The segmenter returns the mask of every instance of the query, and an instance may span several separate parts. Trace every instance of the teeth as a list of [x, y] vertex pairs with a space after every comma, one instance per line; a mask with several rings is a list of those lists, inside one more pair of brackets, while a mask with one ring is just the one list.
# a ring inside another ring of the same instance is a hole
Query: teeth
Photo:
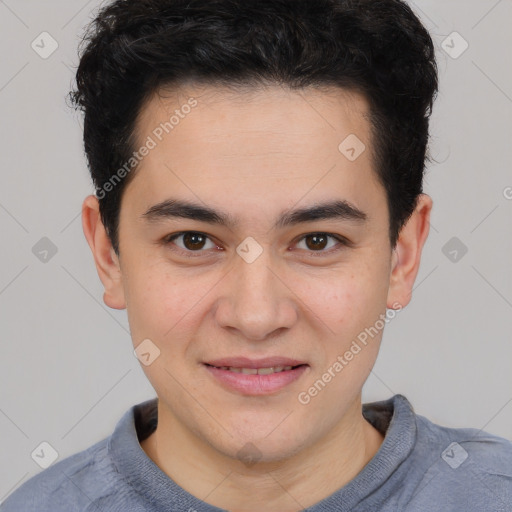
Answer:
[[246, 374], [251, 375], [259, 374], [260, 375], [267, 375], [284, 371], [288, 371], [292, 369], [292, 366], [275, 366], [277, 367], [259, 368], [260, 369], [252, 368], [247, 368], [225, 367], [219, 367], [223, 370], [228, 370], [233, 372]]

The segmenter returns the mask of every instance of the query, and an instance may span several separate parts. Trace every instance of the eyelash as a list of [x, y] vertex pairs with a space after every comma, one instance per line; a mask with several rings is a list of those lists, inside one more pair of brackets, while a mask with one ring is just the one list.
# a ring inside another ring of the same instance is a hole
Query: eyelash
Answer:
[[[322, 250], [318, 251], [309, 251], [311, 257], [319, 257], [333, 254], [346, 247], [350, 247], [352, 245], [350, 241], [342, 236], [324, 232], [312, 232], [301, 236], [296, 243], [298, 244], [307, 237], [315, 235], [323, 235], [336, 240], [339, 242], [340, 247], [326, 251]], [[214, 243], [207, 234], [195, 231], [184, 231], [166, 236], [163, 240], [164, 245], [168, 246], [175, 245], [171, 243], [176, 239], [186, 234], [196, 234], [205, 237]], [[171, 250], [187, 257], [192, 258], [200, 257], [206, 251], [202, 250], [195, 251], [185, 250], [179, 248], [177, 249], [171, 248]]]

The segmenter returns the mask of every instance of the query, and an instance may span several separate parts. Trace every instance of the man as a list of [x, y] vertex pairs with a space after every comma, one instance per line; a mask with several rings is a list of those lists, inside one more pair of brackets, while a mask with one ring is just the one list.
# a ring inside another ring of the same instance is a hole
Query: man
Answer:
[[84, 143], [97, 194], [83, 201], [83, 225], [110, 308], [127, 309], [133, 345], [158, 398], [133, 407], [122, 418], [109, 438], [56, 464], [27, 482], [7, 500], [2, 511], [302, 511], [469, 511], [512, 510], [512, 443], [475, 429], [448, 429], [415, 414], [407, 399], [399, 394], [384, 402], [361, 405], [361, 390], [377, 358], [384, 327], [409, 302], [429, 227], [432, 199], [421, 191], [430, 114], [438, 85], [432, 39], [407, 5], [397, 0], [119, 0], [104, 7], [92, 24], [77, 74], [77, 87], [70, 97], [85, 112]]

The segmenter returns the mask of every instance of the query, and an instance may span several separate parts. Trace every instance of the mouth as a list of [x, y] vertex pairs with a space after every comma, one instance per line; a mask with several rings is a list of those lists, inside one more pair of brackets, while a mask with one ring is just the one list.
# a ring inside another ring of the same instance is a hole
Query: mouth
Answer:
[[264, 395], [276, 393], [297, 380], [310, 368], [308, 364], [302, 361], [279, 357], [256, 360], [245, 358], [233, 358], [211, 361], [203, 364], [210, 375], [224, 388], [232, 392], [236, 392], [243, 395]]
[[302, 366], [306, 366], [307, 365], [283, 366], [276, 366], [257, 368], [248, 368], [228, 366], [216, 366], [205, 363], [208, 366], [222, 370], [237, 373], [242, 373], [246, 375], [268, 375], [276, 373], [280, 373], [286, 371], [294, 370]]

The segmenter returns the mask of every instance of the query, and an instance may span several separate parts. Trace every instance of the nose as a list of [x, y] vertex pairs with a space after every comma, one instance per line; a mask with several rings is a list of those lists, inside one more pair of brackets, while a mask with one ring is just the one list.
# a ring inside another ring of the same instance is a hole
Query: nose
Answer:
[[299, 310], [293, 291], [293, 283], [288, 283], [285, 269], [272, 264], [271, 258], [268, 251], [264, 250], [262, 254], [253, 262], [249, 263], [240, 258], [236, 261], [235, 266], [223, 281], [215, 311], [216, 320], [221, 327], [236, 332], [242, 338], [253, 341], [263, 341], [274, 337], [286, 329], [290, 329], [297, 322]]

